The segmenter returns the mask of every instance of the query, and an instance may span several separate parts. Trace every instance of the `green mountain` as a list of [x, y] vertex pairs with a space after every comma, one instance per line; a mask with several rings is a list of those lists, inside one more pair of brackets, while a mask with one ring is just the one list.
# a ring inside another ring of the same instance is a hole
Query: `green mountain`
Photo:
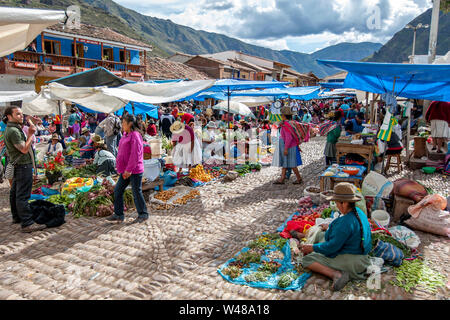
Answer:
[[199, 54], [213, 53], [230, 50], [242, 51], [248, 54], [274, 60], [291, 65], [294, 70], [304, 73], [313, 72], [319, 77], [325, 77], [338, 71], [318, 64], [315, 59], [319, 58], [326, 59], [340, 59], [357, 61], [371, 55], [376, 50], [380, 48], [382, 44], [368, 43], [344, 43], [320, 50], [312, 55], [288, 50], [279, 51], [254, 45], [220, 34], [198, 30], [176, 24], [171, 21], [143, 15], [133, 10], [124, 7], [110, 0], [0, 0], [0, 6], [26, 7], [56, 9], [64, 9], [71, 5], [78, 5], [81, 9], [81, 22], [101, 27], [108, 27], [122, 34], [152, 45], [154, 49], [153, 54], [162, 57], [167, 57], [176, 52], [181, 52], [194, 55]]
[[[401, 63], [409, 60], [409, 56], [412, 54], [413, 38], [414, 30], [405, 28], [395, 34], [392, 39], [385, 44], [381, 49], [373, 54], [367, 61], [372, 62], [384, 62]], [[440, 14], [437, 45], [437, 55], [445, 55], [450, 49], [450, 13], [445, 14], [441, 11]], [[428, 55], [429, 37], [430, 29], [417, 29], [415, 55]], [[410, 25], [415, 26], [421, 23], [430, 25], [431, 23], [432, 9], [429, 9], [409, 23]]]

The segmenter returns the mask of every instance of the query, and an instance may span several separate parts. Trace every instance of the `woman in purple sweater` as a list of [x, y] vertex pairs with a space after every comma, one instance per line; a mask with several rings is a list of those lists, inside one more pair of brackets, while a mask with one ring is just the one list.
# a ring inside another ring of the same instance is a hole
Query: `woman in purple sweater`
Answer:
[[133, 223], [141, 223], [148, 219], [148, 214], [144, 197], [142, 191], [142, 179], [144, 171], [143, 156], [143, 140], [141, 135], [138, 130], [138, 123], [135, 116], [128, 114], [122, 119], [122, 126], [124, 134], [120, 140], [116, 162], [116, 166], [117, 172], [120, 176], [114, 190], [114, 214], [106, 220], [123, 223], [124, 217], [124, 206], [123, 195], [126, 188], [131, 183], [134, 201], [138, 214], [138, 216]]

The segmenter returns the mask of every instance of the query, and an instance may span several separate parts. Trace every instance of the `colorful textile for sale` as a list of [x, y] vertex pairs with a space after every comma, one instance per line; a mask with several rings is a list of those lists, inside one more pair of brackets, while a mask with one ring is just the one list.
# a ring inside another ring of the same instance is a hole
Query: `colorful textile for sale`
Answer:
[[[279, 240], [268, 241], [264, 249], [255, 247], [252, 250], [249, 246], [245, 248], [224, 264], [218, 269], [218, 273], [226, 280], [235, 284], [244, 285], [257, 288], [289, 290], [301, 290], [311, 275], [310, 273], [299, 274], [292, 264], [291, 259], [291, 250], [289, 241], [284, 240], [285, 243], [281, 250], [277, 245]], [[260, 239], [265, 237], [263, 235], [253, 242], [261, 243]], [[261, 252], [260, 257], [258, 252]]]

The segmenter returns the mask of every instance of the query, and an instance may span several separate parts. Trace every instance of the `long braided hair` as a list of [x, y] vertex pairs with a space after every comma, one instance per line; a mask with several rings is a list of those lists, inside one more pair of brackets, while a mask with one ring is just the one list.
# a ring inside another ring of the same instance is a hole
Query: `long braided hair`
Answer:
[[350, 203], [350, 207], [351, 207], [353, 213], [357, 219], [359, 223], [360, 229], [360, 234], [361, 238], [360, 245], [362, 252], [364, 253], [365, 250], [364, 245], [363, 227], [362, 222], [356, 209], [356, 203], [352, 202], [354, 203]]

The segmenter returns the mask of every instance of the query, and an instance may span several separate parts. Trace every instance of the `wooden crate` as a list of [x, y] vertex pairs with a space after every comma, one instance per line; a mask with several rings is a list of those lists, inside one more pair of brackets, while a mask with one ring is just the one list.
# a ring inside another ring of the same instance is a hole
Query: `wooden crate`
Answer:
[[394, 198], [393, 208], [393, 212], [392, 219], [393, 217], [393, 222], [398, 222], [403, 214], [407, 214], [408, 212], [408, 207], [415, 204], [415, 202], [411, 199], [395, 195]]

